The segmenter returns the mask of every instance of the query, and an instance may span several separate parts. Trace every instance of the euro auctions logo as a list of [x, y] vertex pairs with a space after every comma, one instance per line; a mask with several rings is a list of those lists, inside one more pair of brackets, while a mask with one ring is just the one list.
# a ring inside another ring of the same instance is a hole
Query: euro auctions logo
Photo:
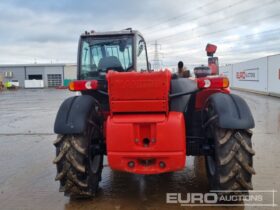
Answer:
[[240, 80], [244, 80], [246, 77], [246, 73], [244, 72], [236, 72], [236, 78]]
[[238, 72], [236, 72], [236, 79], [242, 81], [258, 81], [259, 79], [259, 68], [255, 68], [253, 69], [248, 69]]
[[276, 207], [277, 205], [274, 200], [276, 191], [274, 190], [268, 190], [266, 191], [251, 191], [245, 194], [245, 191], [211, 191], [208, 193], [188, 193], [184, 194], [180, 193], [166, 193], [166, 204], [178, 204], [182, 206], [255, 206], [272, 207]]

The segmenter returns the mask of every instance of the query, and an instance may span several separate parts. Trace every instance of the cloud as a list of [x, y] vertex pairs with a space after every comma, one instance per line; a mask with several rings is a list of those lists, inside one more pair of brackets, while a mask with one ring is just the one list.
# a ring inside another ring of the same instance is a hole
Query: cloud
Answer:
[[264, 0], [266, 1], [254, 0], [215, 0], [191, 1], [179, 0], [174, 1], [166, 0], [144, 0], [140, 1], [122, 0], [117, 1], [113, 0], [94, 1], [90, 0], [50, 0], [46, 1], [22, 0], [2, 0], [0, 4], [0, 63], [29, 63], [34, 61], [41, 62], [59, 61], [64, 62], [76, 62], [77, 44], [79, 36], [83, 31], [93, 29], [97, 31], [116, 30], [132, 27], [142, 32], [148, 44], [150, 60], [154, 58], [152, 45], [156, 39], [162, 45], [160, 57], [165, 64], [176, 64], [178, 60], [182, 60], [189, 64], [206, 63], [205, 46], [209, 41], [217, 44], [221, 63], [230, 63], [278, 52], [276, 48], [280, 43], [277, 37], [280, 17], [279, 13], [280, 1]]

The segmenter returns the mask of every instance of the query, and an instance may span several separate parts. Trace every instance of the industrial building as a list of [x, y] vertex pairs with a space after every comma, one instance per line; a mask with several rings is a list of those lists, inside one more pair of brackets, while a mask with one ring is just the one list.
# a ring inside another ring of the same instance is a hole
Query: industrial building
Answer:
[[39, 82], [40, 87], [51, 87], [64, 86], [68, 84], [70, 80], [76, 79], [77, 70], [75, 69], [77, 68], [76, 64], [19, 64], [13, 64], [9, 65], [0, 65], [0, 78], [3, 78], [3, 82], [12, 82], [17, 83], [19, 87], [26, 87], [30, 83]]

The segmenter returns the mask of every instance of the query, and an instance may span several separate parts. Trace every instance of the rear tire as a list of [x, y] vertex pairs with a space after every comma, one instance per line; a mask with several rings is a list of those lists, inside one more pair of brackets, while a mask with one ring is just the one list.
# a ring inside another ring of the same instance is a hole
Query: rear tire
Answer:
[[55, 179], [60, 182], [60, 187], [59, 191], [64, 193], [66, 196], [70, 196], [73, 198], [90, 198], [95, 196], [97, 192], [99, 183], [101, 180], [101, 176], [103, 165], [103, 155], [99, 154], [92, 154], [91, 146], [100, 144], [102, 140], [103, 142], [101, 131], [101, 121], [97, 119], [94, 120], [98, 114], [94, 110], [90, 116], [88, 121], [87, 130], [83, 134], [73, 135], [58, 135], [57, 139], [54, 143], [56, 150], [56, 157], [53, 162], [57, 165], [57, 175]]
[[[210, 143], [214, 149], [214, 154], [210, 156], [205, 156], [206, 161], [206, 165], [208, 177], [210, 188], [210, 190], [216, 190], [227, 191], [218, 194], [227, 194], [231, 192], [237, 194], [246, 194], [248, 190], [252, 190], [252, 175], [256, 173], [253, 167], [253, 156], [255, 153], [252, 147], [251, 138], [253, 133], [249, 130], [244, 130], [224, 129], [219, 127], [216, 120], [214, 120], [209, 124], [207, 131]], [[209, 120], [211, 115], [213, 119], [215, 119], [213, 112], [208, 117]]]

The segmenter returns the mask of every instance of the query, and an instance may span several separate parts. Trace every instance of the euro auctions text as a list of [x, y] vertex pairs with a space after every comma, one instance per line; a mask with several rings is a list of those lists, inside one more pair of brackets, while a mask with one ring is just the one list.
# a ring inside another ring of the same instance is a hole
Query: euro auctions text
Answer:
[[249, 193], [245, 193], [241, 191], [225, 191], [211, 191], [207, 193], [188, 193], [184, 194], [180, 193], [166, 193], [166, 204], [178, 204], [182, 206], [267, 206], [276, 207], [277, 205], [274, 200], [276, 191], [274, 190], [264, 190], [262, 191], [249, 191]]

